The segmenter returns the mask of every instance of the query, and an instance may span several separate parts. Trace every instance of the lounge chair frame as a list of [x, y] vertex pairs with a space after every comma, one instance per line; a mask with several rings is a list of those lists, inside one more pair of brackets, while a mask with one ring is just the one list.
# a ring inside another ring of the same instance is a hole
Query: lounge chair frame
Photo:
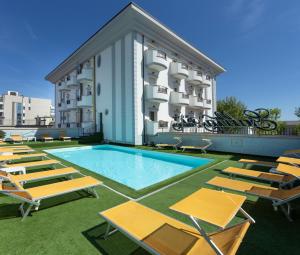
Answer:
[[205, 154], [207, 153], [206, 149], [210, 147], [212, 145], [212, 141], [209, 139], [200, 139], [203, 141], [207, 142], [207, 144], [203, 146], [182, 146], [180, 147], [182, 150], [183, 153], [185, 150], [190, 150], [188, 149], [195, 150], [200, 150]]
[[[12, 193], [12, 190], [1, 190], [0, 193], [2, 193], [14, 198], [21, 200], [22, 202], [19, 208], [20, 211], [22, 216], [22, 220], [23, 222], [30, 212], [33, 206], [36, 211], [38, 210], [42, 200], [48, 199], [49, 198], [63, 195], [82, 190], [86, 190], [89, 194], [94, 195], [98, 200], [99, 196], [96, 190], [95, 189], [96, 186], [92, 186], [94, 187], [91, 187], [83, 189], [74, 189], [63, 192], [57, 195], [51, 196], [51, 195], [43, 197], [44, 198], [36, 200], [32, 200], [19, 196], [18, 196]], [[18, 193], [18, 192], [22, 193], [26, 192], [26, 188], [25, 190], [13, 190], [13, 192]], [[25, 206], [27, 203], [28, 205], [27, 209], [25, 209]]]
[[[295, 195], [283, 200], [266, 196], [260, 195], [246, 191], [245, 192], [237, 190], [232, 188], [219, 186], [213, 184], [207, 183], [208, 184], [213, 186], [222, 191], [226, 189], [226, 190], [237, 191], [246, 194], [254, 196], [258, 196], [258, 197], [266, 199], [271, 201], [274, 209], [274, 211], [278, 211], [278, 207], [280, 208], [290, 222], [292, 222], [293, 221], [290, 215], [291, 209], [291, 205], [289, 202], [298, 198], [300, 198], [300, 194]], [[285, 207], [286, 205], [286, 209]]]
[[159, 149], [163, 149], [165, 147], [173, 147], [176, 151], [179, 147], [179, 146], [182, 142], [182, 138], [178, 136], [172, 138], [177, 141], [177, 143], [171, 144], [164, 144], [166, 146], [159, 146], [163, 144], [157, 144], [154, 146]]
[[[284, 188], [288, 186], [291, 188], [293, 187], [295, 182], [300, 179], [298, 176], [293, 175], [293, 177], [296, 179], [286, 182], [281, 182], [260, 177], [256, 177], [240, 173], [236, 173], [226, 172], [223, 170], [222, 169], [222, 173], [230, 175], [229, 176], [229, 178], [234, 179], [237, 177], [235, 176], [242, 176], [240, 177], [250, 178], [256, 180], [266, 181], [270, 183], [272, 185], [273, 183], [277, 183], [279, 187], [280, 188]], [[277, 171], [271, 172], [278, 175], [282, 172], [275, 170]], [[248, 169], [243, 169], [246, 171], [248, 171]]]
[[[104, 235], [103, 238], [106, 239], [111, 235], [118, 231], [119, 231], [131, 240], [144, 249], [152, 254], [156, 255], [160, 255], [160, 253], [159, 253], [143, 242], [140, 241], [135, 238], [128, 232], [120, 226], [115, 224], [105, 216], [101, 214], [99, 215], [104, 218], [107, 223], [107, 227]], [[218, 255], [225, 255], [218, 247], [205, 231], [199, 224], [202, 220], [198, 219], [191, 215], [189, 217], [191, 220], [195, 228], [199, 233], [207, 242], [215, 252]], [[255, 223], [255, 221], [246, 211], [241, 208], [239, 210], [247, 219], [244, 221], [250, 221], [251, 223]], [[227, 230], [227, 227], [223, 228], [218, 227], [222, 230]], [[110, 230], [112, 226], [114, 228], [111, 232]], [[244, 223], [242, 222], [243, 223], [238, 223], [240, 224]]]

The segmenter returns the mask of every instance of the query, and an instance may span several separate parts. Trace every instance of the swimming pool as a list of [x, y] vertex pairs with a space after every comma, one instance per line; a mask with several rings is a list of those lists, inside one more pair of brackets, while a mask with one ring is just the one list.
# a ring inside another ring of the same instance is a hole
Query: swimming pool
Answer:
[[127, 186], [136, 190], [142, 189], [149, 186], [165, 180], [195, 168], [212, 162], [212, 160], [202, 158], [151, 151], [137, 149], [126, 147], [110, 145], [101, 145], [97, 146], [88, 146], [46, 150], [46, 152], [94, 172]]

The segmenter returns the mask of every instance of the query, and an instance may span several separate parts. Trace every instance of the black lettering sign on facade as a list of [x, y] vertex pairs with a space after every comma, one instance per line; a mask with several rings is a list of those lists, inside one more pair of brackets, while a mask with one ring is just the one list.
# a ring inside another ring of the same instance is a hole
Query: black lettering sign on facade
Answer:
[[[237, 128], [250, 127], [258, 129], [265, 131], [272, 131], [277, 129], [277, 125], [276, 121], [269, 119], [270, 115], [269, 110], [262, 108], [258, 108], [253, 111], [249, 110], [245, 110], [243, 114], [245, 116], [241, 119], [237, 119], [231, 116], [227, 113], [221, 112], [215, 112], [213, 117], [208, 115], [202, 115], [200, 119], [197, 119], [193, 117], [185, 117], [182, 115], [179, 117], [174, 117], [175, 122], [172, 124], [172, 128], [177, 131], [183, 131], [187, 127], [202, 127], [208, 131], [213, 132], [217, 132], [222, 131], [227, 128]], [[205, 117], [205, 121], [202, 121], [204, 118]]]

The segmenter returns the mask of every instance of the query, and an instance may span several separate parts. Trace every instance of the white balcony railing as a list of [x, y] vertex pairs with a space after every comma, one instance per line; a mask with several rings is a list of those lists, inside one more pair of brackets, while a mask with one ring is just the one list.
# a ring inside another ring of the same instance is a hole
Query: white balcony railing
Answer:
[[207, 78], [203, 79], [202, 83], [201, 84], [202, 87], [207, 87], [211, 86], [212, 82], [210, 79], [205, 79]]
[[73, 76], [69, 76], [66, 80], [65, 83], [67, 87], [73, 87], [79, 85], [78, 83], [75, 75], [71, 75]]
[[146, 120], [146, 131], [147, 135], [156, 135], [158, 131], [158, 122], [149, 120]]
[[194, 70], [189, 70], [189, 76], [187, 80], [190, 83], [195, 85], [199, 85], [201, 84], [203, 80], [202, 73], [200, 71]]
[[204, 102], [204, 108], [210, 109], [212, 106], [212, 100], [210, 99], [205, 99]]
[[168, 68], [168, 63], [166, 55], [167, 54], [162, 51], [153, 49], [148, 49], [146, 52], [146, 63], [147, 67], [154, 70], [159, 72]]
[[91, 68], [83, 68], [79, 74], [78, 72], [77, 79], [78, 81], [82, 82], [87, 81], [89, 81], [93, 80], [93, 73]]
[[189, 75], [188, 66], [185, 64], [178, 62], [172, 62], [170, 65], [170, 74], [174, 77], [178, 79], [186, 79]]
[[168, 88], [162, 86], [156, 85], [147, 85], [145, 88], [146, 95], [146, 99], [153, 102], [157, 102], [159, 103], [163, 102], [167, 102], [169, 98], [168, 93]]
[[199, 96], [190, 96], [189, 100], [190, 104], [189, 103], [190, 107], [195, 108], [203, 108], [204, 106], [204, 101], [203, 99], [198, 97]]
[[178, 92], [172, 91], [170, 95], [170, 103], [176, 105], [189, 105], [189, 95], [185, 94], [181, 92]]
[[92, 107], [92, 95], [87, 95], [89, 96], [81, 96], [80, 100], [77, 101], [77, 106], [80, 107]]

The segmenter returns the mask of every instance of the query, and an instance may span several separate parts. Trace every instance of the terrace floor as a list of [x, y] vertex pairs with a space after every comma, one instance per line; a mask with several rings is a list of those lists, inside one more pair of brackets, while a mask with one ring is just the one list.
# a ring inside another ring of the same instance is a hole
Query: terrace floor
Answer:
[[[101, 187], [97, 189], [100, 199], [96, 199], [83, 192], [74, 193], [43, 201], [39, 211], [33, 213], [22, 222], [18, 211], [19, 201], [5, 196], [0, 196], [0, 249], [6, 254], [90, 254], [110, 254], [114, 255], [149, 254], [120, 233], [116, 233], [105, 240], [101, 238], [106, 226], [104, 220], [99, 216], [98, 212], [127, 201], [127, 198], [105, 187]], [[297, 238], [300, 225], [300, 201], [292, 204], [295, 209], [292, 214], [294, 222], [290, 223], [280, 211], [274, 212], [270, 202], [250, 196], [243, 208], [257, 221], [250, 228], [237, 254], [262, 254], [266, 255], [299, 254], [300, 244]], [[127, 194], [135, 197], [141, 203], [156, 210], [190, 224], [188, 219], [168, 209], [171, 205], [190, 194], [205, 186], [205, 182], [217, 175], [222, 175], [219, 171], [229, 166], [241, 166], [237, 161], [242, 157], [247, 157], [247, 155], [216, 153], [203, 154], [186, 152], [185, 155], [202, 156], [216, 159], [216, 163], [195, 173], [191, 176], [182, 178], [179, 182], [157, 192], [138, 194]], [[63, 143], [29, 143], [36, 151], [61, 146], [65, 147], [77, 145], [77, 142]], [[106, 185], [111, 187], [109, 180], [87, 170], [79, 168], [82, 172], [93, 176], [103, 181]], [[52, 182], [47, 181], [30, 184], [26, 187]], [[205, 225], [206, 231], [215, 231], [211, 226]], [[261, 166], [255, 169], [268, 170]], [[272, 160], [272, 158], [258, 158], [266, 160]], [[240, 217], [236, 217], [233, 222], [238, 221]], [[65, 165], [72, 165], [64, 161]], [[123, 186], [118, 191], [122, 192]], [[163, 150], [174, 153], [174, 151]]]

